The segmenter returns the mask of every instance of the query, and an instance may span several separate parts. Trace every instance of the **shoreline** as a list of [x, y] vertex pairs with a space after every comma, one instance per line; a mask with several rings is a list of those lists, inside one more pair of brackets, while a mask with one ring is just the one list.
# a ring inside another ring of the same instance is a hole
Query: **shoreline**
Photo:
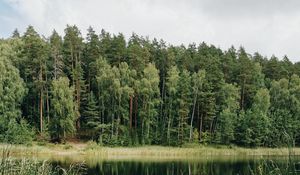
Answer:
[[69, 143], [67, 144], [57, 144], [35, 145], [25, 146], [27, 145], [18, 145], [0, 144], [1, 151], [8, 150], [10, 154], [22, 157], [23, 156], [29, 156], [44, 157], [42, 156], [55, 157], [60, 156], [64, 157], [87, 156], [100, 157], [103, 159], [111, 160], [120, 159], [167, 159], [197, 159], [222, 156], [225, 157], [231, 157], [238, 156], [249, 157], [253, 156], [257, 157], [262, 156], [286, 156], [293, 155], [300, 156], [300, 147], [294, 148], [253, 148], [233, 147], [231, 148], [223, 146], [222, 147], [206, 146], [197, 146], [189, 148], [187, 147], [178, 147], [156, 146], [149, 146], [127, 147], [103, 147], [98, 145], [92, 144], [83, 144]]

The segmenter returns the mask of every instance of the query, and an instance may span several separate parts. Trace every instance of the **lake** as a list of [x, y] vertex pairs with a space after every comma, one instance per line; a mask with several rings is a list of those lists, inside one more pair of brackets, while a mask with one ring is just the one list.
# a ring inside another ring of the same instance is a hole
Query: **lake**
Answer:
[[[289, 161], [289, 157], [277, 157], [273, 156], [269, 157], [255, 156], [242, 157], [233, 156], [229, 156], [197, 158], [190, 158], [178, 160], [170, 160], [166, 159], [162, 160], [159, 158], [144, 159], [136, 158], [123, 160], [123, 158], [111, 160], [104, 160], [98, 157], [88, 156], [90, 157], [80, 156], [64, 156], [60, 157], [56, 156], [57, 157], [46, 158], [51, 161], [53, 165], [59, 165], [63, 167], [69, 166], [71, 164], [78, 162], [84, 161], [86, 165], [87, 174], [96, 175], [247, 175], [258, 174], [258, 171], [264, 169], [268, 172], [278, 169], [286, 169]], [[292, 161], [296, 163], [296, 166], [292, 168], [294, 173], [296, 168], [296, 170], [300, 170], [300, 156], [292, 157]], [[297, 175], [300, 174], [300, 171], [298, 171]], [[285, 174], [284, 172], [280, 174]]]

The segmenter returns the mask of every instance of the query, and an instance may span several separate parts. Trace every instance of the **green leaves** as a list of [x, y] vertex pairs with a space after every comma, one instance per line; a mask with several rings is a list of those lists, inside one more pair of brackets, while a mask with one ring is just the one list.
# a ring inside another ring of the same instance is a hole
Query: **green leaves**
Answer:
[[52, 114], [49, 129], [50, 134], [52, 139], [55, 140], [61, 141], [62, 140], [60, 139], [65, 140], [68, 134], [73, 134], [75, 131], [75, 121], [76, 117], [75, 104], [73, 100], [73, 94], [74, 90], [73, 87], [69, 87], [69, 79], [65, 77], [62, 77], [56, 80], [53, 80], [52, 84], [51, 93], [51, 104]]
[[[64, 140], [69, 135], [75, 133], [98, 141], [102, 144], [118, 145], [139, 144], [159, 144], [180, 145], [193, 140], [198, 143], [204, 143], [237, 144], [245, 146], [278, 146], [288, 134], [298, 145], [300, 141], [299, 127], [300, 123], [300, 63], [291, 63], [287, 57], [280, 59], [274, 56], [269, 59], [262, 56], [258, 53], [250, 56], [242, 46], [237, 52], [233, 46], [226, 51], [205, 43], [175, 46], [169, 44], [162, 40], [154, 40], [134, 34], [126, 41], [123, 34], [111, 34], [102, 30], [99, 36], [94, 29], [90, 27], [84, 40], [78, 27], [74, 25], [67, 25], [63, 38], [54, 30], [49, 38], [42, 37], [30, 25], [22, 37], [15, 31], [13, 37], [6, 39], [0, 39], [0, 129], [2, 134], [11, 129], [11, 135], [22, 131], [17, 130], [21, 125], [21, 108], [24, 117], [30, 125], [41, 130], [49, 131], [53, 139]], [[12, 128], [6, 128], [10, 124]]]
[[[142, 106], [139, 114], [142, 119], [141, 121], [142, 125], [142, 133], [146, 133], [142, 135], [142, 142], [144, 143], [151, 144], [153, 138], [150, 138], [150, 133], [153, 133], [155, 125], [157, 121], [157, 114], [158, 106], [160, 101], [159, 98], [160, 94], [159, 87], [159, 72], [153, 64], [149, 63], [144, 69], [141, 81], [137, 83], [138, 94], [141, 98], [142, 102], [141, 106]], [[145, 129], [144, 127], [145, 124]]]
[[26, 92], [24, 81], [20, 77], [19, 72], [5, 56], [1, 55], [0, 58], [0, 141], [4, 142], [13, 143], [17, 144], [30, 142], [32, 140], [33, 134], [26, 122], [21, 118], [21, 113], [20, 106], [23, 98]]
[[242, 129], [244, 133], [243, 132], [243, 137], [242, 141], [248, 146], [266, 146], [267, 141], [270, 130], [270, 119], [268, 115], [268, 110], [270, 106], [270, 98], [269, 91], [266, 89], [259, 89], [256, 94], [254, 98], [254, 102], [250, 110], [246, 111], [246, 113], [243, 122], [243, 127]]
[[218, 121], [218, 126], [216, 136], [217, 142], [222, 143], [228, 144], [232, 143], [235, 139], [235, 130], [237, 126], [238, 118], [237, 112], [239, 107], [239, 88], [235, 85], [225, 83], [222, 87], [221, 90], [221, 100], [222, 102], [220, 115]]
[[20, 106], [21, 103], [23, 98], [26, 93], [25, 85], [23, 80], [20, 77], [19, 72], [11, 63], [6, 57], [2, 56], [0, 56], [0, 117], [7, 118], [5, 119], [16, 118], [21, 117]]

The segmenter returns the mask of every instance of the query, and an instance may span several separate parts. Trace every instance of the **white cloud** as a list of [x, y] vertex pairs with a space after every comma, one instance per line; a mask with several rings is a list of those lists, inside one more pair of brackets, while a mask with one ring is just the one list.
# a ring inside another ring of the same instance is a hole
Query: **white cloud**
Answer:
[[175, 1], [169, 0], [110, 0], [108, 1], [100, 0], [5, 0], [17, 13], [5, 17], [12, 21], [6, 23], [14, 28], [18, 28], [24, 31], [27, 25], [31, 24], [41, 33], [48, 36], [54, 28], [62, 34], [66, 24], [76, 24], [84, 35], [89, 25], [93, 26], [95, 30], [99, 32], [103, 28], [108, 31], [114, 33], [123, 32], [127, 37], [133, 32], [145, 36], [161, 38], [173, 44], [186, 44], [194, 42], [199, 43], [204, 41], [226, 49], [232, 45], [238, 47], [242, 45], [251, 53], [258, 51], [264, 55], [270, 56], [274, 54], [280, 57], [286, 54], [294, 61], [300, 61], [300, 51], [297, 47], [300, 43], [300, 1], [294, 0], [263, 1], [255, 0], [179, 0]]

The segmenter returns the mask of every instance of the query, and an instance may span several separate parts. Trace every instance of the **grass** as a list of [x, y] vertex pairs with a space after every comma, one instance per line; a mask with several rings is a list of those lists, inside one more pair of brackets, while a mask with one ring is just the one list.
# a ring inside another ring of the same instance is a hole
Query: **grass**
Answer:
[[263, 162], [258, 165], [256, 169], [252, 170], [251, 169], [251, 174], [254, 175], [288, 175], [286, 174], [295, 175], [300, 175], [300, 163], [297, 158], [293, 149], [291, 148], [289, 151], [289, 153], [288, 158], [284, 164], [281, 164], [271, 159], [267, 160], [263, 160]]
[[9, 149], [4, 149], [3, 148], [2, 153], [0, 160], [0, 175], [78, 175], [83, 173], [84, 171], [83, 164], [73, 164], [68, 167], [70, 168], [65, 169], [58, 166], [55, 167], [48, 162], [46, 161], [39, 161], [35, 159], [31, 159], [23, 158], [20, 159], [12, 157]]
[[[16, 155], [34, 155], [32, 156], [41, 155], [65, 156], [84, 155], [91, 155], [103, 158], [103, 159], [134, 158], [142, 158], [165, 159], [195, 159], [212, 156], [285, 156], [289, 155], [289, 148], [253, 148], [255, 149], [247, 148], [236, 147], [218, 146], [201, 146], [201, 145], [185, 147], [175, 147], [153, 146], [127, 147], [103, 147], [98, 145], [93, 142], [77, 144], [79, 143], [56, 144], [58, 145], [48, 143], [41, 145], [34, 143], [31, 145], [17, 145], [9, 146], [6, 144], [0, 144], [0, 150], [10, 147], [11, 154]], [[300, 155], [300, 148], [293, 148], [294, 155]]]

